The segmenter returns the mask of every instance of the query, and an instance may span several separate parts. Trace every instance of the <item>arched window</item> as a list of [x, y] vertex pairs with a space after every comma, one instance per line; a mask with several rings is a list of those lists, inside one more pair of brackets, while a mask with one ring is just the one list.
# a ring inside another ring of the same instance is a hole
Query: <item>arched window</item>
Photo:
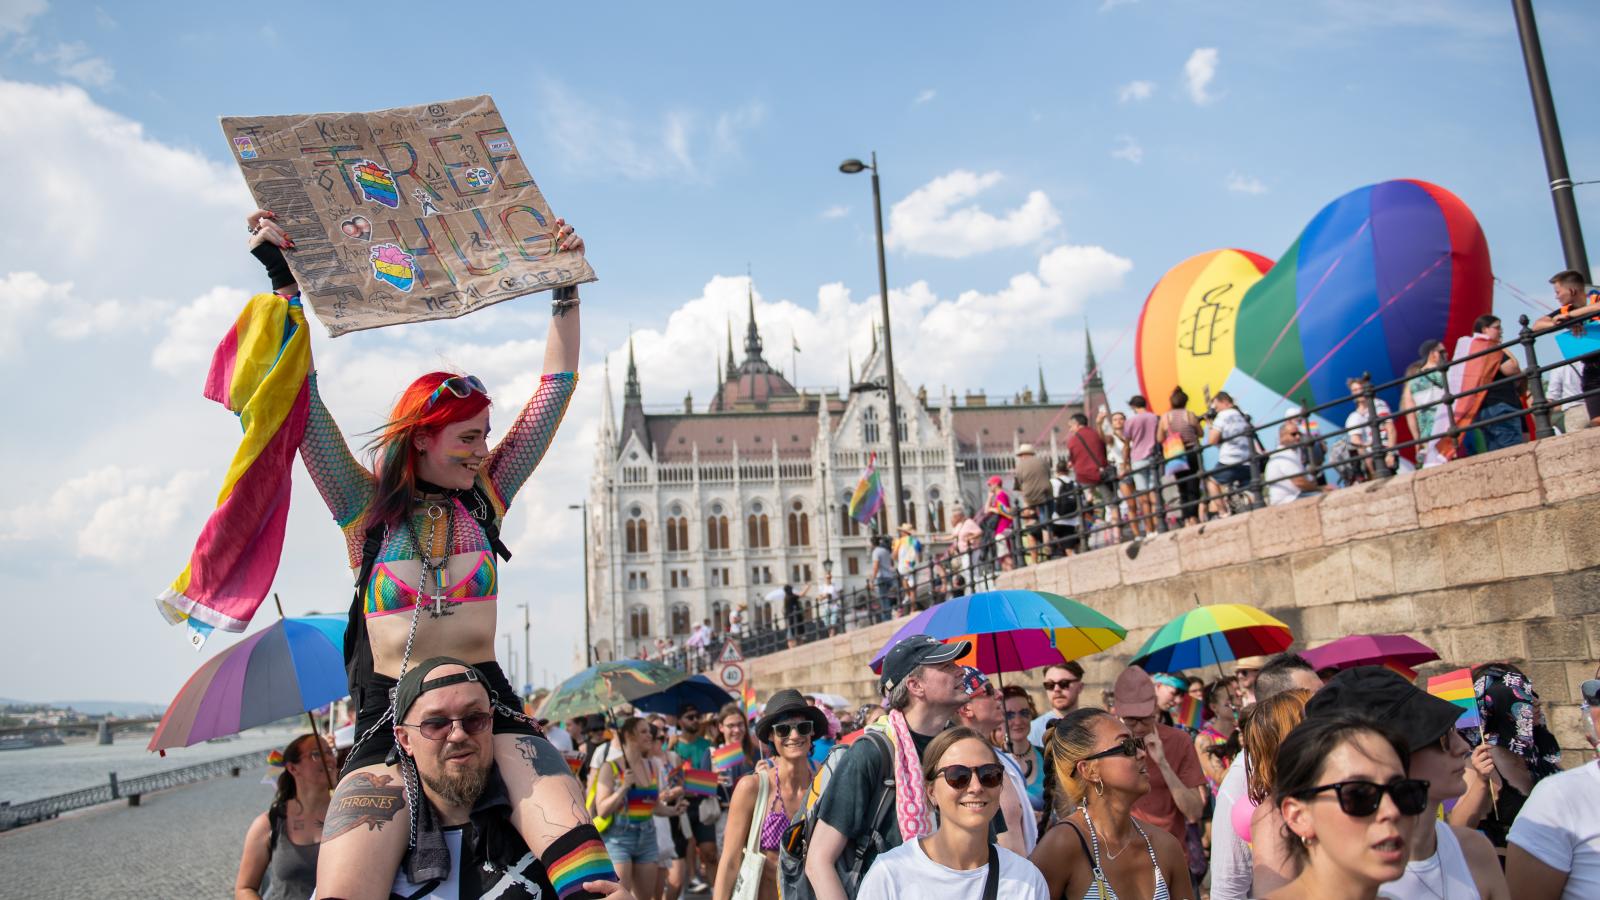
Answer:
[[762, 505], [758, 502], [753, 504], [751, 513], [747, 518], [748, 548], [765, 548], [770, 547], [770, 525], [768, 516], [764, 513]]
[[860, 536], [860, 523], [850, 516], [849, 508], [852, 492], [847, 490], [842, 495], [839, 507], [840, 515], [840, 528], [841, 536]]
[[879, 417], [877, 409], [871, 406], [866, 406], [862, 414], [862, 427], [863, 443], [867, 445], [874, 445], [878, 443], [880, 438], [879, 427]]
[[688, 605], [683, 603], [674, 603], [670, 609], [671, 634], [675, 636], [689, 634], [691, 629], [690, 620], [690, 609]]
[[730, 606], [728, 602], [719, 600], [711, 603], [712, 625], [715, 632], [721, 634], [726, 634], [730, 629]]
[[791, 510], [787, 517], [787, 542], [790, 547], [801, 547], [810, 546], [809, 523], [809, 516], [803, 509], [803, 503], [799, 500], [794, 500], [791, 505]]
[[942, 533], [946, 530], [945, 506], [940, 489], [937, 487], [929, 488], [928, 497], [928, 532], [933, 533]]
[[680, 504], [674, 503], [669, 511], [669, 516], [665, 523], [665, 531], [666, 551], [671, 552], [686, 552], [690, 549], [688, 543], [688, 521]]
[[643, 639], [650, 637], [649, 620], [649, 610], [644, 607], [632, 607], [629, 612], [629, 637], [635, 639]]
[[630, 554], [643, 554], [648, 552], [647, 524], [643, 517], [642, 508], [636, 505], [629, 511], [629, 518], [624, 527], [625, 537], [625, 551]]
[[711, 514], [706, 521], [706, 545], [708, 550], [725, 550], [730, 549], [729, 534], [729, 522], [721, 503], [714, 503], [711, 508]]
[[915, 502], [909, 499], [906, 501], [905, 520], [914, 529], [916, 528], [917, 520]]

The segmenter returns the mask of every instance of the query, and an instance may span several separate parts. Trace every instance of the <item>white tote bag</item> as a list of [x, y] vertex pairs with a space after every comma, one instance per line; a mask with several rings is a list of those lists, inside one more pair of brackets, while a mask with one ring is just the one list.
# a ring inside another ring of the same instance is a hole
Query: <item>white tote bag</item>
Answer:
[[758, 792], [744, 851], [730, 900], [757, 900], [766, 860], [758, 844], [762, 824], [765, 819], [771, 796], [771, 784], [767, 771], [756, 771], [759, 782]]

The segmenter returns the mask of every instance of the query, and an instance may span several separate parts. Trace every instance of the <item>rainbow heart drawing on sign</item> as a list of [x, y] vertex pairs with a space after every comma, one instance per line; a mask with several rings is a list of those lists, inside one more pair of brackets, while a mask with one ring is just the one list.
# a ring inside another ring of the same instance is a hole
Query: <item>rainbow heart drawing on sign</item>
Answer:
[[389, 284], [402, 291], [411, 292], [415, 280], [414, 257], [392, 243], [378, 244], [371, 248], [371, 260], [374, 277]]
[[397, 209], [399, 204], [399, 196], [396, 184], [390, 170], [370, 160], [363, 160], [353, 168], [364, 199], [372, 201], [392, 209]]
[[490, 186], [494, 183], [494, 176], [486, 169], [482, 167], [467, 170], [465, 178], [466, 184], [472, 188], [486, 188]]

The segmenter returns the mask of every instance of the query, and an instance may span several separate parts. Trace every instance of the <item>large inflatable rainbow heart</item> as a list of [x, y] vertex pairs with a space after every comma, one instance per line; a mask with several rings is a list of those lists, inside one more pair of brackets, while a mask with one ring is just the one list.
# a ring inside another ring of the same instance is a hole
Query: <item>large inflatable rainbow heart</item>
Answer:
[[[1447, 189], [1417, 180], [1394, 180], [1354, 190], [1324, 207], [1276, 263], [1249, 251], [1226, 248], [1196, 255], [1169, 269], [1148, 295], [1138, 323], [1135, 353], [1141, 389], [1155, 411], [1166, 411], [1174, 387], [1185, 389], [1191, 410], [1203, 414], [1207, 397], [1225, 390], [1257, 418], [1277, 418], [1289, 413], [1289, 404], [1313, 406], [1349, 398], [1346, 379], [1369, 372], [1376, 385], [1399, 378], [1416, 358], [1422, 341], [1433, 338], [1451, 348], [1492, 305], [1492, 277], [1488, 248], [1480, 226], [1468, 207]], [[1342, 423], [1353, 406], [1347, 401], [1320, 414], [1329, 422]], [[1395, 409], [1401, 392], [1398, 386], [1379, 393]]]

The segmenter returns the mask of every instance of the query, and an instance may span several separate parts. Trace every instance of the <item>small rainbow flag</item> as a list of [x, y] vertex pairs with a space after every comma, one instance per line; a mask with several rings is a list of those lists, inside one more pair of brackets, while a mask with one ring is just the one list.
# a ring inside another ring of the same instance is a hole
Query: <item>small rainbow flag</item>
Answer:
[[647, 788], [635, 787], [629, 789], [627, 797], [626, 810], [626, 820], [632, 822], [650, 822], [658, 801], [659, 793], [656, 787], [652, 786]]
[[575, 752], [573, 753], [562, 753], [574, 776], [578, 776], [581, 769], [583, 760], [581, 754]]
[[752, 685], [747, 681], [741, 690], [741, 699], [747, 716], [752, 715], [756, 709], [756, 694]]
[[1203, 724], [1204, 710], [1204, 702], [1185, 693], [1180, 696], [1174, 715], [1176, 724], [1195, 732], [1199, 731]]
[[1461, 708], [1462, 712], [1456, 723], [1456, 728], [1461, 729], [1480, 727], [1481, 723], [1470, 668], [1463, 668], [1445, 674], [1429, 678], [1427, 688], [1428, 693], [1452, 703]]
[[716, 796], [718, 785], [717, 775], [713, 771], [694, 769], [685, 764], [683, 786], [686, 794], [705, 796]]
[[851, 498], [848, 509], [849, 516], [858, 523], [865, 524], [875, 516], [883, 504], [884, 496], [879, 477], [875, 469], [876, 452], [869, 457], [868, 464], [859, 481]]
[[725, 772], [741, 767], [746, 759], [742, 746], [737, 743], [731, 743], [713, 749], [712, 754], [713, 769], [717, 772]]

